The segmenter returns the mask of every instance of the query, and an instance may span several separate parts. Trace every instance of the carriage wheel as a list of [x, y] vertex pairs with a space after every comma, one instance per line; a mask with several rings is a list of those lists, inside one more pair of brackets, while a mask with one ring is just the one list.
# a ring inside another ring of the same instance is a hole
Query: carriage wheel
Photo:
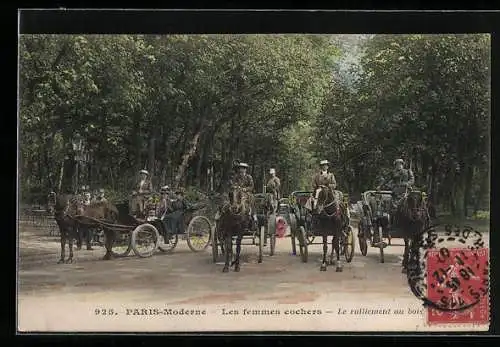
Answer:
[[312, 215], [308, 214], [306, 214], [304, 221], [305, 221], [305, 225], [309, 227], [308, 228], [305, 239], [309, 245], [313, 243], [315, 239], [315, 235], [313, 234], [311, 230], [312, 220]]
[[383, 232], [383, 228], [379, 226], [377, 226], [377, 228], [376, 232], [378, 233], [379, 237], [379, 241], [380, 259], [380, 263], [384, 263], [385, 262], [384, 255], [384, 251]]
[[361, 222], [359, 222], [358, 225], [358, 237], [360, 250], [362, 255], [365, 256], [367, 255], [367, 251], [368, 247], [367, 242], [366, 228], [363, 227]]
[[117, 231], [111, 230], [103, 233], [103, 240], [104, 240], [103, 244], [106, 245], [107, 243], [106, 239], [109, 232], [114, 232], [114, 240], [112, 246], [111, 254], [115, 257], [119, 258], [128, 256], [132, 249], [130, 231], [124, 232]]
[[348, 262], [349, 264], [352, 260], [354, 255], [355, 244], [355, 240], [353, 231], [351, 226], [348, 226], [346, 231], [346, 235], [343, 240], [344, 244], [344, 252], [347, 264]]
[[162, 221], [158, 219], [150, 223], [158, 229], [160, 237], [158, 243], [158, 247], [161, 252], [168, 253], [172, 252], [178, 244], [178, 236], [173, 234], [169, 233]]
[[199, 252], [205, 250], [208, 246], [210, 242], [211, 233], [212, 227], [210, 222], [207, 217], [201, 216], [195, 216], [190, 222], [187, 228], [187, 243], [189, 248], [194, 252]]
[[296, 256], [296, 243], [295, 245], [296, 240], [297, 222], [297, 220], [294, 214], [290, 214], [290, 236], [292, 248], [292, 255]]
[[267, 235], [269, 235], [270, 241], [270, 256], [272, 256], [275, 254], [276, 238], [276, 216], [275, 214], [271, 214], [268, 219], [267, 231]]
[[301, 259], [303, 263], [307, 263], [308, 259], [308, 244], [307, 240], [306, 231], [304, 227], [300, 225], [299, 232], [299, 243], [300, 253]]
[[160, 236], [158, 230], [154, 225], [147, 223], [138, 226], [132, 231], [131, 240], [132, 249], [137, 256], [144, 258], [151, 257], [158, 247], [159, 243]]
[[262, 263], [263, 259], [263, 251], [264, 243], [266, 235], [265, 227], [263, 226], [260, 227], [259, 244], [259, 248], [258, 263]]

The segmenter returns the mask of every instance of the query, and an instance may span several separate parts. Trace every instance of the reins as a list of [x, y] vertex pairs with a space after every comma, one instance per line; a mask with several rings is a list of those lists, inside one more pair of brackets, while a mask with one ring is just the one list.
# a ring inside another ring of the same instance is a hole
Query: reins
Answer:
[[[322, 211], [327, 217], [331, 217], [335, 215], [337, 212], [336, 210], [330, 214], [330, 213], [327, 212], [326, 208], [331, 206], [336, 203], [340, 203], [333, 199], [332, 200], [332, 201], [328, 203], [329, 204], [323, 206]], [[327, 197], [328, 195], [328, 193], [323, 190], [326, 188], [323, 188], [322, 191]], [[333, 197], [333, 190], [330, 188], [328, 188], [329, 192], [331, 192]], [[318, 205], [319, 203], [319, 196], [318, 198]], [[337, 208], [338, 208], [341, 206], [339, 205]], [[325, 199], [326, 201], [326, 196]]]

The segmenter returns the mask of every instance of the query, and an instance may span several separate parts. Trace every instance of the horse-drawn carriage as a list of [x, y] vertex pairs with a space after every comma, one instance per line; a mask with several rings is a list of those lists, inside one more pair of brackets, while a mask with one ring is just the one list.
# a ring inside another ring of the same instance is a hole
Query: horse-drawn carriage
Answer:
[[[247, 206], [244, 201], [248, 195], [236, 189], [233, 196], [232, 202], [224, 204], [221, 209], [220, 218], [216, 216], [216, 224], [211, 237], [213, 263], [217, 262], [219, 255], [227, 256], [228, 247], [231, 247], [228, 253], [232, 255], [232, 240], [236, 237], [236, 260], [232, 262], [237, 262], [237, 271], [239, 271], [239, 254], [241, 245], [243, 240], [250, 240], [246, 245], [256, 245], [259, 247], [258, 256], [258, 263], [262, 263], [264, 249], [269, 238], [270, 248], [269, 256], [273, 256], [275, 252], [276, 240], [276, 207], [273, 203], [270, 194], [264, 193], [255, 194]], [[248, 206], [253, 206], [257, 219], [256, 223], [247, 223], [252, 218], [248, 213]], [[226, 238], [230, 236], [230, 240]]]
[[392, 190], [370, 190], [363, 193], [360, 205], [361, 215], [358, 227], [358, 236], [360, 248], [362, 255], [366, 256], [368, 248], [368, 243], [373, 247], [378, 248], [380, 253], [380, 262], [384, 263], [384, 249], [391, 244], [391, 239], [395, 237], [405, 239], [405, 247], [407, 247], [409, 237], [420, 229], [428, 224], [429, 220], [426, 205], [426, 193], [421, 191], [409, 189], [405, 184], [401, 186], [397, 186]]
[[312, 196], [313, 192], [309, 191], [295, 191], [290, 194], [289, 200], [290, 210], [289, 218], [290, 222], [291, 241], [292, 249], [292, 254], [296, 256], [296, 241], [298, 241], [300, 255], [303, 262], [307, 262], [308, 256], [308, 252], [307, 245], [311, 243], [314, 239], [311, 228], [311, 219], [312, 215], [308, 213], [305, 206], [310, 197]]
[[179, 228], [167, 222], [167, 214], [159, 215], [160, 193], [149, 193], [141, 195], [143, 206], [139, 211], [128, 201], [116, 205], [118, 214], [115, 220], [111, 221], [93, 217], [85, 213], [80, 214], [73, 217], [79, 227], [95, 229], [95, 239], [101, 244], [106, 245], [106, 238], [112, 235], [113, 243], [110, 251], [113, 256], [120, 257], [127, 256], [131, 250], [139, 257], [150, 257], [158, 249], [163, 252], [170, 252], [177, 246], [179, 234], [185, 236], [189, 248], [194, 252], [204, 250], [208, 246], [211, 229], [210, 221], [206, 217], [198, 215], [193, 216], [193, 212], [199, 209], [199, 206], [190, 206], [185, 210], [180, 212], [184, 228]]
[[[291, 208], [290, 219], [292, 254], [296, 256], [296, 241], [298, 241], [300, 255], [303, 262], [308, 262], [308, 246], [312, 244], [317, 236], [323, 236], [323, 245], [325, 241], [325, 233], [318, 230], [318, 215], [312, 211], [310, 204], [314, 192], [310, 191], [293, 191], [290, 196], [290, 206]], [[351, 262], [354, 254], [354, 236], [350, 223], [350, 217], [347, 203], [348, 197], [337, 191], [333, 191], [334, 194], [338, 194], [340, 200], [338, 206], [338, 211], [343, 211], [346, 220], [340, 227], [340, 236], [338, 241], [340, 254], [344, 255], [347, 262]]]
[[[361, 214], [358, 226], [358, 239], [361, 252], [363, 256], [367, 256], [368, 242], [372, 247], [376, 247], [380, 249], [380, 261], [384, 263], [384, 249], [386, 246], [391, 244], [391, 233], [389, 229], [389, 222], [391, 209], [392, 191], [384, 191], [370, 190], [362, 193], [362, 199], [360, 209]], [[383, 241], [385, 237], [389, 241], [387, 242]], [[379, 240], [376, 242], [373, 240]]]

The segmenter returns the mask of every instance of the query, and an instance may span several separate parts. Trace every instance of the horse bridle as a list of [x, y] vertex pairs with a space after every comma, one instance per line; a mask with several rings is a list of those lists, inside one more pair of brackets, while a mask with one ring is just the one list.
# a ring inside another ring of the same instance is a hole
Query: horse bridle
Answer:
[[[239, 215], [243, 213], [243, 208], [241, 208], [244, 204], [245, 199], [244, 198], [245, 195], [241, 187], [236, 187], [232, 192], [233, 196], [233, 200], [230, 206], [231, 213], [237, 215]], [[248, 198], [248, 196], [246, 200], [250, 200]], [[236, 202], [240, 200], [239, 203]], [[239, 196], [240, 199], [238, 199]]]
[[[326, 208], [332, 205], [336, 202], [335, 197], [331, 202], [326, 205], [323, 206], [323, 212], [329, 217], [333, 216], [336, 212], [334, 212], [331, 214], [327, 213], [325, 209]], [[325, 190], [325, 193], [328, 194], [328, 191], [334, 195], [334, 193], [333, 188], [332, 188], [328, 186], [321, 186], [321, 191]], [[326, 198], [325, 199], [326, 201]]]

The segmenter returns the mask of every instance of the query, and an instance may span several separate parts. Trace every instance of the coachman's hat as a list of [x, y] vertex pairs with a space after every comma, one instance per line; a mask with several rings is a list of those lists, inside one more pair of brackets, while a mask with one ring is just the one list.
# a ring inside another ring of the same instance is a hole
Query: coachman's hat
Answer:
[[321, 160], [320, 163], [320, 165], [328, 165], [329, 163], [329, 161], [327, 160]]
[[248, 168], [249, 167], [247, 163], [240, 162], [238, 165], [238, 167]]

